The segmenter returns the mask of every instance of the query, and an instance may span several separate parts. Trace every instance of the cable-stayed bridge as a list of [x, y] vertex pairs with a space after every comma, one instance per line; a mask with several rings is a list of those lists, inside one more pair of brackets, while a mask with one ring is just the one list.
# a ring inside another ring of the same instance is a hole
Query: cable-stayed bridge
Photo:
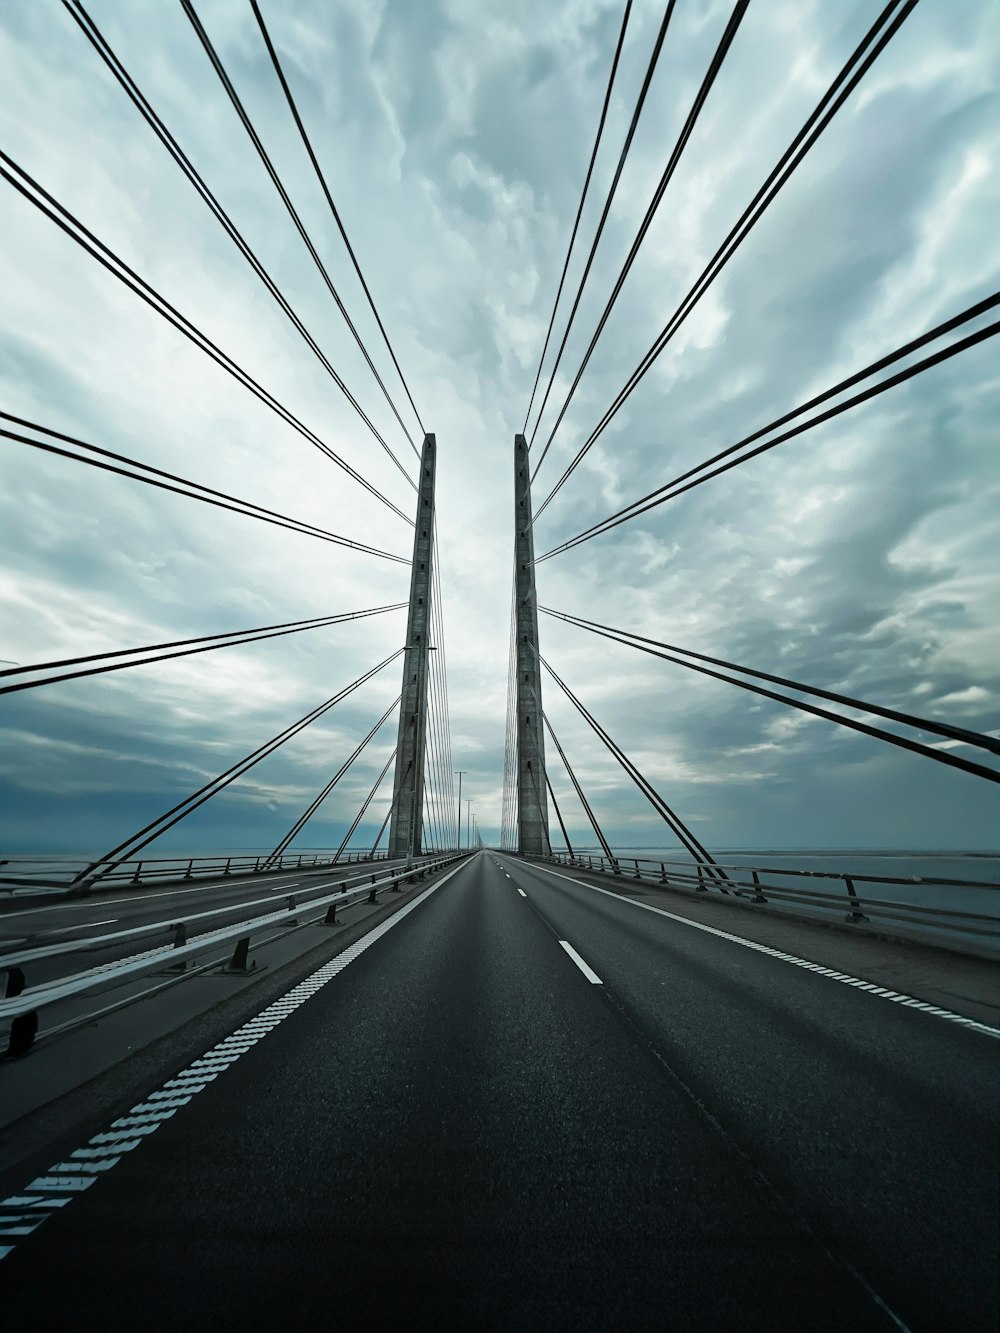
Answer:
[[[870, 5], [851, 51], [609, 403], [582, 434], [564, 424], [634, 265], [721, 86], [751, 4], [730, 3], [636, 231], [577, 363], [567, 365], [598, 277], [596, 258], [683, 0], [668, 0], [638, 56], [632, 0], [617, 18], [594, 135], [525, 412], [507, 439], [512, 503], [507, 702], [498, 821], [472, 810], [449, 704], [438, 492], [450, 448], [356, 248], [341, 210], [347, 192], [311, 119], [293, 23], [250, 2], [251, 32], [283, 117], [280, 133], [303, 154], [324, 207], [322, 218], [296, 204], [284, 164], [224, 42], [225, 13], [180, 0], [192, 59], [205, 60], [223, 113], [235, 117], [294, 242], [364, 365], [365, 389], [332, 360], [254, 244], [111, 41], [98, 7], [62, 0], [81, 47], [190, 188], [326, 379], [392, 484], [301, 414], [50, 189], [45, 168], [0, 151], [5, 186], [136, 302], [331, 467], [346, 502], [321, 526], [243, 482], [223, 490], [38, 413], [0, 409], [4, 444], [233, 516], [323, 543], [399, 576], [396, 598], [305, 618], [1, 665], [0, 704], [55, 697], [57, 685], [132, 671], [343, 627], [400, 626], [394, 646], [267, 737], [249, 733], [171, 801], [87, 857], [45, 852], [0, 854], [4, 1165], [0, 1182], [0, 1309], [27, 1328], [327, 1324], [488, 1328], [989, 1329], [997, 1319], [997, 883], [988, 871], [920, 873], [829, 859], [820, 870], [724, 851], [697, 828], [690, 792], [650, 774], [545, 640], [555, 624], [653, 661], [668, 681], [681, 669], [893, 752], [970, 790], [995, 790], [1000, 742], [993, 733], [663, 639], [659, 623], [620, 626], [547, 603], [546, 577], [555, 562], [744, 465], [986, 343], [1000, 331], [1000, 291], [985, 291], [714, 451], [556, 541], [544, 535], [549, 506], [581, 484], [583, 465], [803, 163], [823, 149], [823, 134], [878, 75], [880, 59], [921, 7], [913, 0]], [[310, 737], [372, 683], [388, 691], [297, 812], [271, 846], [176, 853], [189, 817], [204, 821], [266, 761]], [[643, 811], [651, 855], [626, 855], [611, 831], [610, 791]], [[552, 703], [574, 715], [607, 756], [599, 778], [578, 758]], [[621, 142], [610, 142], [624, 63], [641, 60]], [[363, 298], [353, 305], [326, 252], [332, 235]], [[312, 833], [337, 808], [337, 846], [318, 848]]]

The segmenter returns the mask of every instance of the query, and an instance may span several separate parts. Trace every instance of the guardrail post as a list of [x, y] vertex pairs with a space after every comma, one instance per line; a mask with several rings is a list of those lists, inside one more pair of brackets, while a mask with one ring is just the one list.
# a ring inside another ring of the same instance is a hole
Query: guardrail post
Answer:
[[852, 877], [845, 874], [844, 879], [847, 890], [852, 911], [845, 916], [845, 920], [849, 922], [864, 922], [870, 919], [862, 913], [860, 900], [857, 896]]
[[[612, 858], [611, 862], [614, 875], [620, 875], [621, 871], [620, 864], [616, 858]], [[603, 870], [603, 859], [601, 869]]]
[[[183, 947], [187, 942], [187, 937], [186, 926], [184, 922], [177, 922], [171, 928], [174, 932], [173, 948], [176, 949]], [[187, 966], [187, 960], [181, 960], [174, 964], [168, 966], [168, 971], [184, 971]]]
[[707, 887], [705, 883], [703, 866], [699, 863], [697, 868], [698, 878], [697, 892], [708, 892]]
[[256, 960], [248, 961], [248, 954], [250, 943], [249, 937], [244, 937], [237, 941], [231, 960], [222, 971], [229, 973], [246, 973], [256, 969]]
[[189, 859], [187, 870], [183, 878], [188, 879], [192, 878], [193, 874], [193, 858]]
[[327, 925], [335, 925], [339, 924], [336, 915], [336, 910], [337, 906], [336, 902], [331, 902], [328, 906], [324, 921], [320, 924]]
[[639, 867], [638, 859], [633, 857], [634, 861], [635, 869], [634, 878], [641, 878]]
[[374, 883], [374, 876], [373, 879], [373, 886], [371, 887], [367, 902], [373, 904], [377, 902], [377, 889]]
[[231, 857], [227, 858], [225, 867], [223, 872], [226, 877], [230, 874], [231, 861]]
[[761, 891], [759, 876], [757, 870], [751, 870], [755, 893], [750, 902], [757, 903], [767, 903], [767, 899]]
[[661, 874], [660, 879], [661, 884], [668, 885], [668, 878], [665, 869], [664, 863], [660, 863]]
[[[7, 1055], [17, 1057], [26, 1053], [32, 1045], [38, 1030], [38, 1015], [35, 1010], [24, 1014], [18, 1015], [12, 1020], [8, 1040]], [[13, 967], [7, 970], [7, 978], [5, 986], [5, 998], [14, 998], [23, 992], [25, 985], [25, 975], [22, 968]]]
[[140, 861], [136, 863], [136, 868], [131, 881], [134, 884], [138, 884], [141, 880], [142, 862]]

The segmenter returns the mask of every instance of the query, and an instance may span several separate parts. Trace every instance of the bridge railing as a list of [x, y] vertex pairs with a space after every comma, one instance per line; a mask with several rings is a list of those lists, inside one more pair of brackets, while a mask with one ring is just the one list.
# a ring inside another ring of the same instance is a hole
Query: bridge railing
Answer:
[[[334, 865], [365, 864], [388, 859], [388, 852], [353, 851], [345, 853], [335, 861], [331, 855], [320, 853], [290, 853], [272, 859], [269, 853], [196, 856], [192, 857], [144, 858], [123, 862], [102, 875], [98, 885], [102, 890], [123, 884], [159, 883], [195, 879], [213, 879], [290, 871], [328, 868]], [[48, 892], [76, 889], [74, 882], [90, 863], [84, 859], [24, 855], [0, 859], [0, 894], [34, 889]]]
[[[337, 909], [365, 900], [373, 903], [384, 889], [399, 891], [404, 880], [415, 881], [470, 854], [453, 852], [438, 857], [422, 858], [398, 871], [381, 876], [370, 872], [340, 880], [332, 891], [315, 896], [289, 895], [283, 906], [215, 929], [203, 929], [208, 920], [237, 910], [233, 905], [188, 914], [181, 919], [174, 915], [120, 931], [82, 937], [66, 942], [17, 950], [0, 957], [0, 973], [6, 976], [5, 996], [0, 1001], [0, 1023], [10, 1023], [8, 1054], [24, 1055], [36, 1038], [41, 1010], [96, 991], [104, 991], [165, 968], [178, 972], [179, 980], [193, 959], [222, 945], [236, 944], [226, 972], [247, 974], [254, 969], [248, 953], [252, 939], [271, 927], [286, 925], [298, 929], [300, 914], [326, 909], [322, 924], [337, 925]], [[100, 952], [133, 946], [139, 939], [154, 940], [165, 934], [170, 938], [143, 950], [30, 988], [26, 987], [25, 965], [50, 960], [68, 953]], [[271, 898], [237, 905], [244, 909], [274, 903]], [[142, 997], [134, 996], [121, 1001], [121, 1006]], [[190, 929], [202, 931], [188, 939]]]
[[[729, 897], [749, 906], [785, 906], [803, 915], [835, 917], [857, 926], [880, 925], [915, 927], [925, 935], [933, 934], [943, 942], [956, 942], [964, 938], [1000, 940], [1000, 883], [956, 878], [889, 876], [719, 862], [603, 856], [555, 853], [548, 860], [579, 869], [587, 869], [628, 879], [649, 881], [667, 889]], [[822, 881], [816, 887], [805, 881]]]

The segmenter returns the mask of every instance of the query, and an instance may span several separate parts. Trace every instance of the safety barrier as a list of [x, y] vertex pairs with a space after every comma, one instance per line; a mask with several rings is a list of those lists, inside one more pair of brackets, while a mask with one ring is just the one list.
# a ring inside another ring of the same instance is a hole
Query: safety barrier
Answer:
[[[812, 920], [819, 913], [830, 913], [850, 924], [912, 924], [954, 942], [964, 936], [997, 939], [1000, 934], [1000, 883], [950, 878], [906, 877], [758, 866], [694, 860], [664, 860], [628, 857], [615, 858], [554, 852], [550, 858], [539, 858], [578, 869], [586, 869], [634, 880], [650, 881], [662, 887], [727, 896], [750, 905], [778, 904], [806, 910]], [[942, 890], [995, 895], [982, 901], [994, 911], [980, 912], [957, 907], [883, 896], [889, 886], [904, 890], [916, 885]], [[831, 891], [800, 885], [802, 880], [830, 881]], [[791, 878], [793, 885], [779, 882]]]
[[[324, 924], [336, 924], [337, 909], [363, 899], [374, 903], [382, 889], [399, 889], [404, 880], [413, 882], [468, 855], [453, 853], [444, 856], [416, 861], [393, 874], [354, 876], [339, 882], [335, 891], [304, 899], [289, 894], [281, 908], [188, 938], [188, 926], [236, 910], [231, 906], [190, 914], [181, 921], [175, 916], [138, 927], [10, 953], [0, 959], [0, 970], [7, 978], [5, 997], [0, 1000], [0, 1022], [10, 1021], [8, 1055], [22, 1055], [31, 1047], [38, 1033], [40, 1011], [59, 1002], [163, 969], [165, 964], [182, 971], [197, 956], [222, 944], [236, 944], [227, 971], [243, 974], [253, 969], [248, 959], [251, 937], [265, 928], [282, 923], [297, 924], [297, 915], [306, 910], [327, 909]], [[172, 940], [136, 955], [26, 989], [25, 964], [68, 953], [107, 948], [166, 932]], [[238, 905], [249, 908], [260, 904], [256, 902]], [[352, 880], [365, 881], [351, 889]]]
[[[319, 854], [297, 853], [274, 858], [269, 853], [251, 854], [210, 855], [198, 857], [146, 858], [122, 862], [102, 874], [99, 883], [102, 890], [124, 883], [135, 884], [200, 878], [212, 879], [366, 863], [388, 859], [388, 852], [353, 851], [338, 858]], [[89, 866], [85, 859], [68, 860], [62, 857], [16, 856], [0, 860], [0, 892], [34, 889], [56, 891], [61, 890], [80, 896], [90, 891], [92, 886], [78, 878]]]

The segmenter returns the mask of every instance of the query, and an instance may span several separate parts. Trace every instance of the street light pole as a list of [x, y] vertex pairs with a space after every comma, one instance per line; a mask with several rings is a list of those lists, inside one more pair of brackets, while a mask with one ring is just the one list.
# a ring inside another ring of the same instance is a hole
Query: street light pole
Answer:
[[458, 813], [456, 831], [458, 846], [457, 850], [461, 851], [461, 826], [462, 780], [463, 774], [467, 772], [466, 770], [452, 771], [459, 776], [458, 805]]
[[471, 849], [471, 805], [473, 802], [471, 798], [467, 798], [466, 802], [467, 806], [467, 846], [470, 851]]

